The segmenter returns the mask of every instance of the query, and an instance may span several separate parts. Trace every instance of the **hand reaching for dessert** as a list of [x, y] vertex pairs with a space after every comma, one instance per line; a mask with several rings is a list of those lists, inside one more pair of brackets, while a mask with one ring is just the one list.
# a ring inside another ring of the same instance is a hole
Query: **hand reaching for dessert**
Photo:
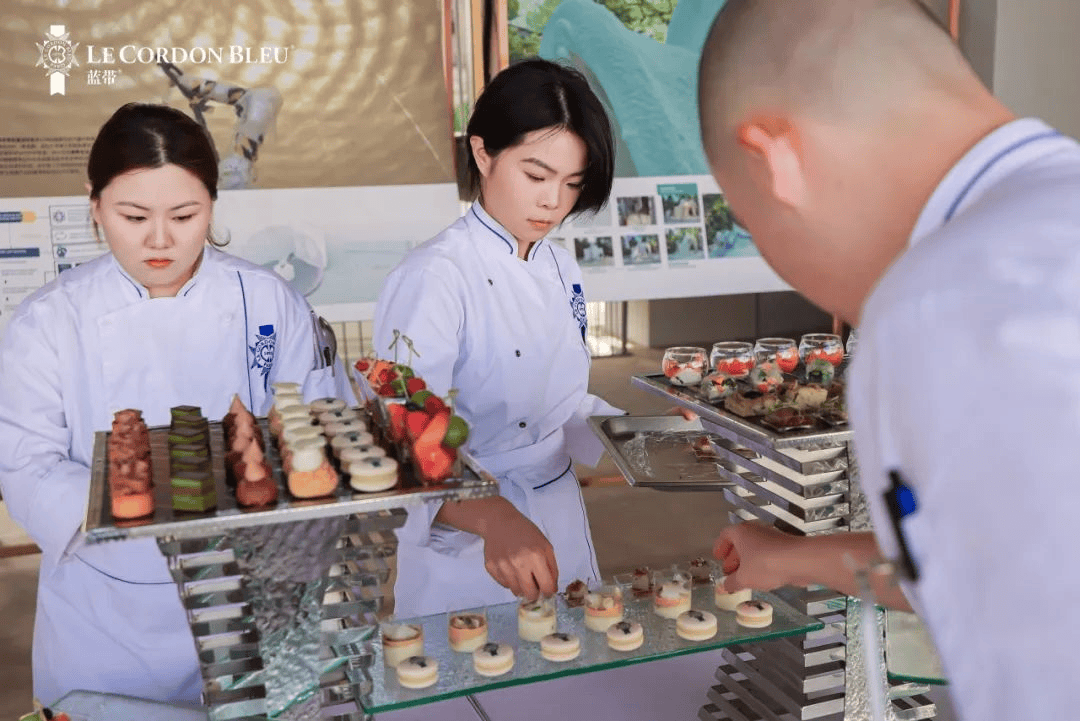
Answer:
[[721, 533], [714, 545], [713, 555], [723, 564], [723, 571], [726, 575], [725, 589], [729, 592], [745, 589], [768, 591], [792, 582], [788, 576], [787, 563], [789, 552], [799, 539], [760, 522], [750, 521], [727, 527]]
[[512, 591], [515, 595], [533, 601], [541, 595], [550, 596], [557, 591], [558, 569], [552, 545], [536, 525], [527, 518], [502, 496], [445, 503], [435, 517], [437, 522], [480, 536], [484, 540], [485, 568], [496, 582]]
[[690, 421], [698, 420], [698, 416], [694, 411], [680, 407], [673, 407], [667, 411], [665, 415], [681, 415], [685, 420]]
[[540, 596], [550, 597], [557, 591], [558, 569], [552, 545], [536, 525], [507, 502], [506, 508], [502, 509], [481, 535], [484, 540], [485, 568], [496, 582], [509, 589], [514, 595], [532, 601]]

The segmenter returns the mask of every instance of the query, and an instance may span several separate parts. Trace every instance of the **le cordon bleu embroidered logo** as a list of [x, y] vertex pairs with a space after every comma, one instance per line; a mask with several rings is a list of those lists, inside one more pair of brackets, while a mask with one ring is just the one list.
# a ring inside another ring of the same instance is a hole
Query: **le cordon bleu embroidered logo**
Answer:
[[50, 90], [50, 95], [65, 94], [66, 79], [72, 67], [78, 65], [75, 53], [79, 43], [72, 43], [69, 38], [69, 34], [64, 25], [52, 25], [45, 35], [44, 43], [36, 43], [39, 50], [39, 59], [35, 67], [44, 67], [49, 78]]

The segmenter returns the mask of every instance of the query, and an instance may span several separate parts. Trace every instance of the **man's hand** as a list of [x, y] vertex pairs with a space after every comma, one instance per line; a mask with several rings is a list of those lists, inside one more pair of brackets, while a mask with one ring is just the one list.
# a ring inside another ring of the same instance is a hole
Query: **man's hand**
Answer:
[[714, 555], [723, 565], [723, 570], [726, 575], [725, 589], [730, 592], [745, 589], [768, 591], [793, 582], [789, 575], [789, 556], [801, 539], [778, 530], [761, 522], [753, 521], [726, 527], [714, 543]]

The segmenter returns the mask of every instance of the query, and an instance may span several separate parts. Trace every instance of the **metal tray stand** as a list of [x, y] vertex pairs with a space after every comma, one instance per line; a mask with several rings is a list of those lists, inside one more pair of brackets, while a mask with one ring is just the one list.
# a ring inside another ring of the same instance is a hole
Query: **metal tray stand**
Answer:
[[279, 501], [271, 508], [241, 509], [225, 480], [222, 424], [210, 423], [211, 466], [217, 488], [217, 507], [205, 513], [174, 513], [169, 504], [167, 428], [149, 429], [154, 478], [167, 480], [155, 484], [155, 515], [134, 521], [120, 521], [111, 517], [106, 454], [107, 433], [97, 434], [84, 534], [87, 543], [115, 542], [138, 537], [154, 537], [166, 559], [188, 616], [203, 678], [203, 699], [210, 720], [338, 718], [347, 721], [369, 718], [359, 700], [372, 692], [371, 664], [376, 656], [371, 643], [397, 547], [395, 530], [405, 523], [407, 507], [430, 501], [482, 497], [497, 493], [497, 483], [464, 449], [459, 455], [461, 475], [431, 487], [417, 482], [408, 463], [400, 463], [399, 486], [390, 491], [370, 494], [353, 492], [343, 480], [331, 497], [303, 500], [290, 496], [276, 451], [263, 418], [259, 420], [268, 444], [264, 450], [279, 488]]
[[[759, 520], [793, 534], [805, 535], [870, 530], [870, 518], [858, 479], [858, 469], [851, 446], [852, 431], [846, 425], [780, 432], [762, 425], [757, 418], [742, 418], [707, 400], [698, 389], [672, 386], [661, 373], [632, 377], [632, 385], [665, 397], [700, 416], [696, 422], [659, 418], [595, 417], [589, 421], [631, 484], [667, 489], [713, 490], [722, 492], [734, 508], [730, 521]], [[730, 646], [722, 651], [724, 661], [698, 717], [703, 721], [842, 721], [860, 721], [871, 718], [860, 622], [860, 602], [826, 588], [784, 588], [775, 592], [797, 610], [824, 622], [824, 629], [799, 637]], [[890, 698], [885, 710], [889, 720], [910, 721], [932, 718], [937, 713], [926, 683], [899, 680], [886, 682]], [[663, 452], [663, 445], [686, 448], [705, 435], [714, 456], [691, 467], [671, 463], [671, 454]], [[878, 632], [884, 634], [884, 612], [878, 611]], [[644, 459], [634, 454], [635, 442], [645, 448]], [[884, 656], [876, 664], [887, 679]]]

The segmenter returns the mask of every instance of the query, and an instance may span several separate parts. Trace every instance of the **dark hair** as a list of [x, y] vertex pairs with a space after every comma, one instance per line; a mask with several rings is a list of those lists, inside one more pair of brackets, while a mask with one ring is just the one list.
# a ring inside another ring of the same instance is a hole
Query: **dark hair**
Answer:
[[[205, 186], [212, 200], [217, 200], [218, 157], [211, 139], [204, 128], [188, 115], [167, 105], [136, 103], [129, 103], [119, 108], [102, 126], [91, 148], [87, 168], [90, 185], [90, 199], [97, 199], [105, 187], [117, 176], [136, 169], [161, 167], [169, 164], [176, 165], [194, 174]], [[212, 237], [207, 239], [218, 246]]]
[[[580, 196], [570, 214], [588, 210], [597, 212], [606, 202], [611, 190], [614, 174], [614, 145], [611, 126], [603, 106], [582, 74], [566, 66], [541, 59], [530, 59], [518, 62], [503, 70], [487, 85], [476, 102], [466, 130], [467, 140], [474, 136], [481, 138], [488, 153], [493, 156], [520, 143], [525, 135], [533, 131], [555, 127], [571, 131], [583, 141], [587, 150], [587, 163]], [[480, 173], [473, 155], [467, 144], [468, 156], [467, 183], [471, 197], [476, 198], [480, 188]]]

